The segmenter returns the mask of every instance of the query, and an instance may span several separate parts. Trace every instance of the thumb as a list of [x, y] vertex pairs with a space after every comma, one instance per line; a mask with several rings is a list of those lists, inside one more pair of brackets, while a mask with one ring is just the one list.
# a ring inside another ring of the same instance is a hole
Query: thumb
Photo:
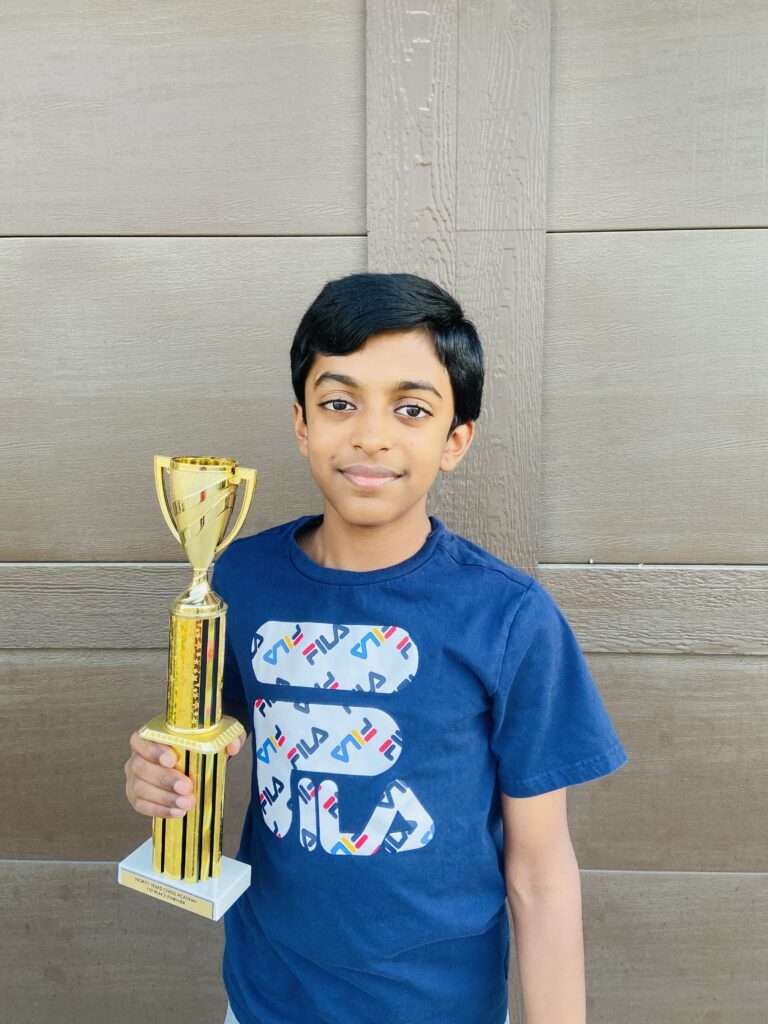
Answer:
[[242, 748], [245, 742], [245, 736], [240, 736], [227, 745], [226, 750], [230, 756], [235, 756]]

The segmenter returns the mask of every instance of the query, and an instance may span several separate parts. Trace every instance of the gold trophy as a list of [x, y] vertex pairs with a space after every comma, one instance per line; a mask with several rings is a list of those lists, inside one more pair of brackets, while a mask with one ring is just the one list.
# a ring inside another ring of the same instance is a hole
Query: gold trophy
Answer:
[[[166, 710], [138, 730], [142, 737], [170, 746], [176, 752], [176, 768], [191, 778], [196, 804], [181, 817], [152, 817], [152, 836], [117, 865], [119, 883], [216, 921], [250, 885], [251, 865], [222, 855], [223, 806], [228, 744], [246, 731], [236, 718], [222, 715], [222, 682], [227, 604], [209, 587], [208, 570], [214, 558], [236, 538], [247, 515], [257, 480], [257, 470], [241, 467], [232, 459], [203, 456], [157, 456], [154, 460], [155, 485], [163, 516], [173, 535], [182, 546], [194, 570], [191, 585], [170, 604], [167, 694]], [[228, 535], [224, 538], [241, 481], [245, 484], [240, 511]], [[169, 509], [162, 469], [168, 471], [172, 501]]]

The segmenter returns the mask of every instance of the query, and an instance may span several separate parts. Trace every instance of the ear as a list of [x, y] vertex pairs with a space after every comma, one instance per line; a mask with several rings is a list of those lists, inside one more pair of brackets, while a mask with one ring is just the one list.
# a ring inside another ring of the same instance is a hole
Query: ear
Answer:
[[297, 399], [293, 404], [293, 419], [294, 430], [297, 440], [300, 453], [308, 458], [308, 442], [307, 438], [308, 430], [307, 424], [304, 420], [302, 408]]
[[475, 432], [475, 421], [467, 421], [454, 429], [445, 443], [440, 462], [440, 469], [447, 472], [453, 471], [467, 452], [473, 440]]

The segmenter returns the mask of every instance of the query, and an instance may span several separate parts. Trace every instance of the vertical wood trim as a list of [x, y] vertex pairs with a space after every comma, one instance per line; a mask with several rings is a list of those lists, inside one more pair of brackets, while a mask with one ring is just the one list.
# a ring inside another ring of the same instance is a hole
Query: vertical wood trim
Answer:
[[546, 163], [549, 123], [550, 3], [533, 0], [510, 4], [502, 0], [428, 0], [413, 10], [402, 0], [384, 5], [368, 1], [366, 8], [367, 184], [368, 267], [371, 271], [415, 273], [430, 278], [454, 294], [481, 335], [487, 360], [483, 407], [472, 449], [450, 479], [439, 475], [430, 496], [430, 505], [452, 528], [533, 575], [536, 570], [539, 508], [546, 219]]

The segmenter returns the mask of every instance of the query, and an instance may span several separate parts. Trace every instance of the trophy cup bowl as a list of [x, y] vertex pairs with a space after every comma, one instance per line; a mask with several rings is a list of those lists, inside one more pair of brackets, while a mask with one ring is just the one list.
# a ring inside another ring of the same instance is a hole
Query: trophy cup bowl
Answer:
[[[210, 588], [207, 571], [213, 561], [237, 536], [247, 515], [257, 480], [256, 470], [238, 466], [234, 460], [209, 456], [156, 456], [154, 462], [156, 492], [164, 518], [175, 539], [181, 544], [192, 567], [192, 584], [170, 604], [166, 710], [138, 730], [141, 737], [170, 746], [176, 755], [176, 768], [192, 779], [195, 805], [180, 817], [152, 817], [152, 836], [118, 864], [118, 883], [216, 921], [250, 885], [251, 865], [222, 855], [223, 808], [228, 744], [246, 731], [235, 717], [222, 715], [222, 684], [227, 604]], [[243, 501], [233, 526], [225, 536], [240, 484], [244, 484]], [[171, 501], [169, 507], [162, 470], [168, 473]]]

